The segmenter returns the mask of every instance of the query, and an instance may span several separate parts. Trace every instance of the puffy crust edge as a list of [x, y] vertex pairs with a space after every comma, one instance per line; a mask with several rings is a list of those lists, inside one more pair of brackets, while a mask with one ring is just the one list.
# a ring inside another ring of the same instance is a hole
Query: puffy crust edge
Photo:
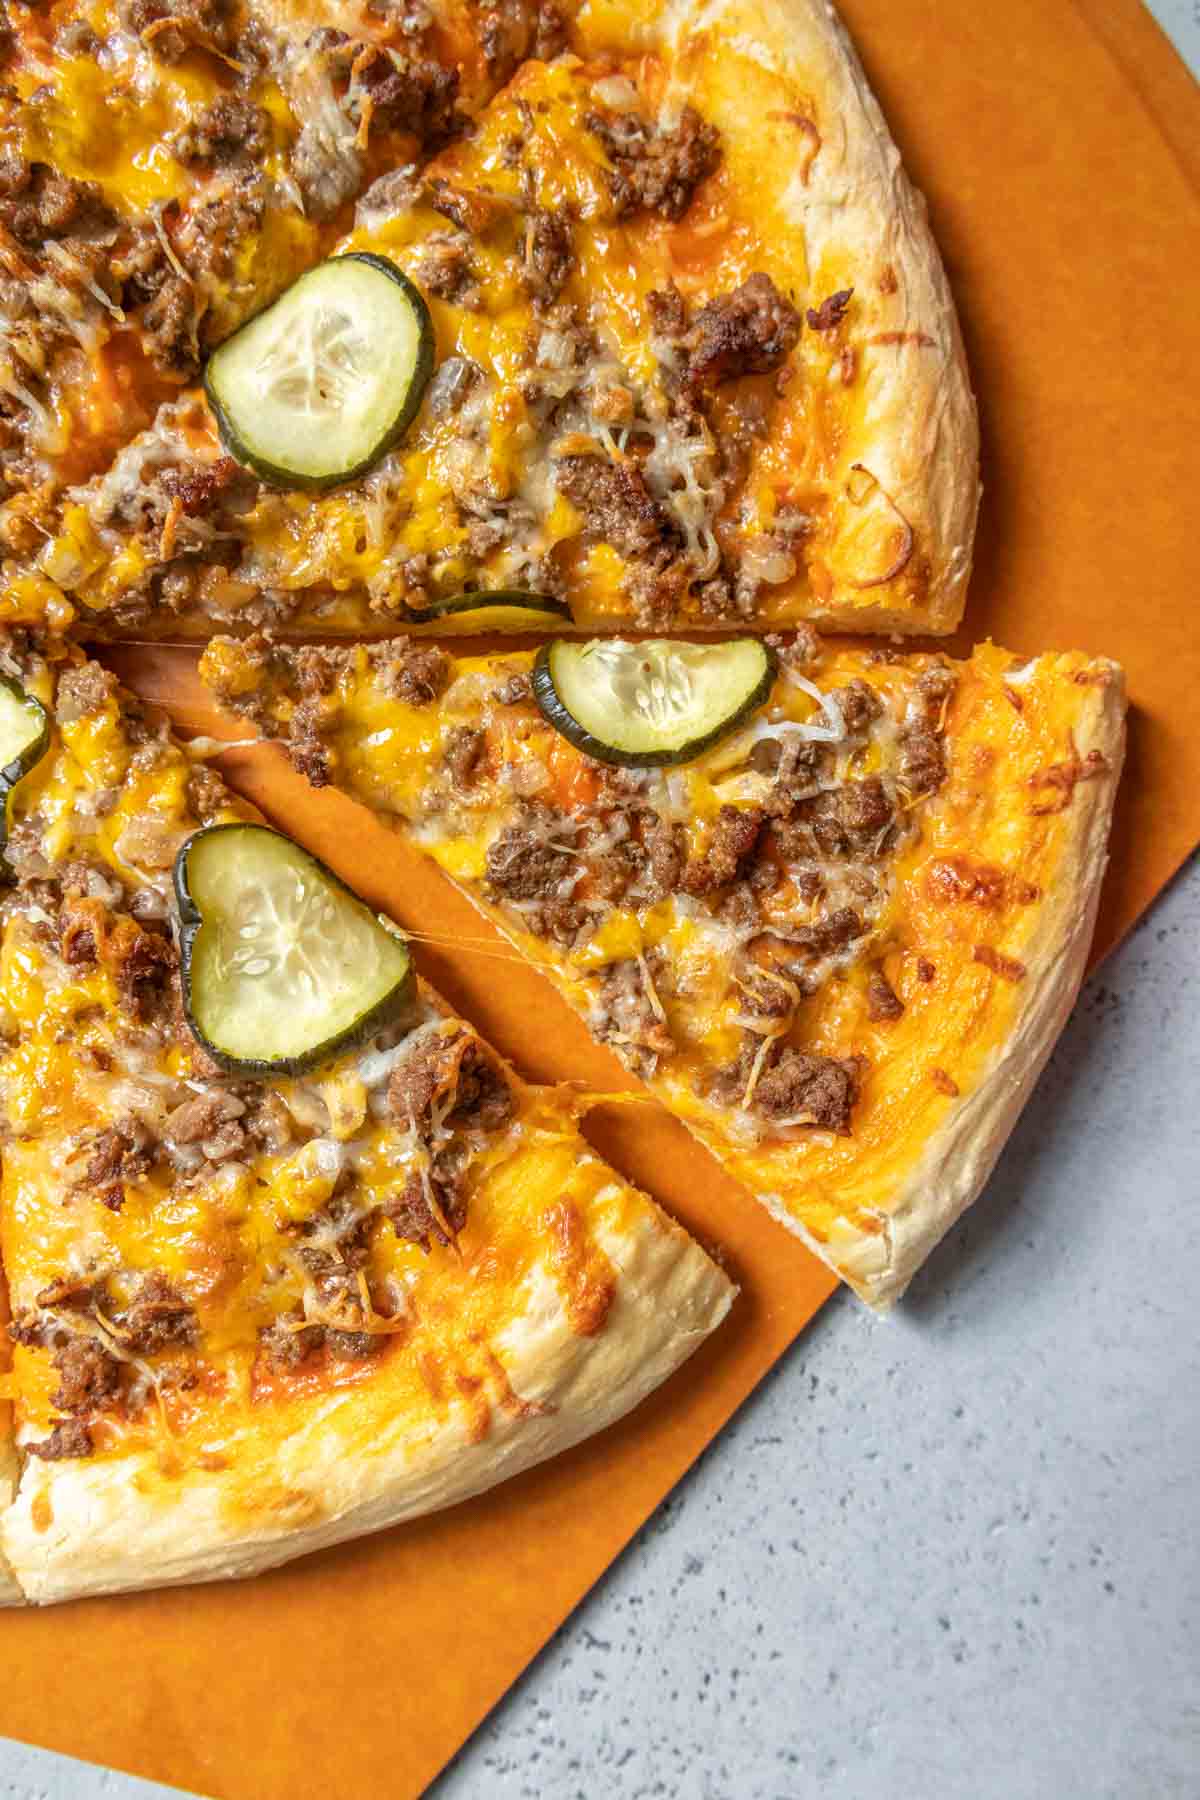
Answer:
[[817, 626], [842, 631], [951, 632], [962, 619], [980, 497], [978, 417], [955, 305], [928, 219], [926, 202], [910, 180], [850, 38], [833, 7], [820, 0], [713, 0], [699, 15], [682, 0], [672, 0], [663, 24], [667, 36], [684, 40], [710, 26], [721, 36], [756, 40], [779, 71], [810, 82], [816, 73], [822, 105], [843, 124], [841, 145], [825, 144], [812, 164], [795, 221], [809, 251], [828, 244], [865, 271], [892, 265], [897, 291], [878, 300], [881, 329], [923, 335], [933, 344], [900, 343], [885, 360], [875, 351], [869, 377], [868, 430], [853, 435], [840, 462], [842, 480], [860, 458], [903, 514], [930, 569], [926, 596], [904, 601], [904, 574], [877, 589], [869, 604], [851, 583], [837, 583], [830, 601], [806, 606], [804, 616]]
[[874, 1310], [887, 1311], [901, 1296], [924, 1259], [981, 1192], [1047, 1060], [1075, 1002], [1085, 973], [1106, 865], [1109, 828], [1125, 748], [1125, 683], [1119, 666], [1096, 659], [1111, 672], [1106, 685], [1087, 688], [1088, 703], [1072, 728], [1082, 758], [1095, 749], [1106, 758], [1108, 774], [1076, 787], [1069, 811], [1069, 828], [1052, 885], [1041, 906], [1035, 932], [1023, 958], [1026, 968], [1018, 1017], [976, 1086], [951, 1106], [920, 1159], [887, 1208], [885, 1234], [835, 1248], [812, 1245]]
[[[18, 1463], [12, 1436], [11, 1423], [7, 1416], [0, 1419], [0, 1526], [12, 1501], [18, 1479]], [[7, 1562], [4, 1554], [0, 1550], [0, 1607], [20, 1604], [24, 1597], [22, 1590]], [[4, 1414], [8, 1414], [9, 1408], [5, 1403]]]
[[[725, 1317], [736, 1291], [732, 1283], [679, 1226], [649, 1210], [634, 1230], [599, 1237], [620, 1278], [613, 1304], [601, 1334], [584, 1338], [572, 1331], [559, 1287], [547, 1274], [531, 1283], [526, 1308], [498, 1343], [514, 1393], [553, 1409], [531, 1416], [495, 1415], [487, 1437], [473, 1442], [463, 1415], [396, 1420], [362, 1442], [344, 1396], [317, 1404], [304, 1427], [271, 1447], [268, 1491], [235, 1491], [238, 1467], [220, 1474], [191, 1469], [177, 1487], [166, 1489], [148, 1454], [92, 1462], [26, 1463], [13, 1504], [0, 1519], [0, 1553], [15, 1571], [22, 1599], [42, 1603], [120, 1591], [252, 1575], [303, 1554], [456, 1504], [579, 1442], [622, 1417], [671, 1374]], [[255, 1426], [244, 1431], [252, 1455]]]

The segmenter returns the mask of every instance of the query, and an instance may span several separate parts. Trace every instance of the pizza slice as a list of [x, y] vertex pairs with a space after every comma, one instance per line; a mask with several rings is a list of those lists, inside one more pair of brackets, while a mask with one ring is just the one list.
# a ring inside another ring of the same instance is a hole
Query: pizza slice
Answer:
[[540, 36], [521, 5], [511, 10], [522, 30], [498, 32], [493, 11], [453, 0], [432, 8], [292, 5], [285, 0], [77, 0], [52, 7], [15, 6], [0, 37], [0, 273], [4, 336], [0, 354], [0, 414], [6, 450], [0, 543], [26, 565], [24, 584], [6, 597], [9, 619], [60, 618], [62, 608], [31, 567], [48, 537], [58, 544], [36, 564], [41, 575], [70, 590], [83, 576], [60, 512], [64, 492], [94, 477], [103, 486], [111, 459], [145, 428], [154, 430], [134, 461], [143, 480], [165, 483], [192, 516], [197, 491], [172, 479], [171, 447], [189, 436], [178, 402], [210, 350], [329, 250], [351, 221], [353, 200], [382, 173], [427, 155], [456, 134], [529, 47], [561, 48], [566, 28], [551, 4], [542, 6]]
[[220, 703], [286, 744], [294, 765], [315, 784], [331, 783], [376, 810], [440, 866], [728, 1168], [873, 1306], [894, 1301], [932, 1246], [979, 1191], [1073, 1003], [1090, 943], [1123, 744], [1123, 678], [1114, 663], [1074, 652], [1019, 659], [989, 643], [960, 663], [939, 655], [823, 646], [810, 634], [789, 642], [744, 638], [721, 645], [557, 639], [540, 652], [458, 658], [406, 639], [356, 648], [286, 648], [263, 640], [213, 640], [200, 667]]
[[214, 351], [199, 389], [162, 412], [107, 473], [82, 488], [37, 564], [105, 635], [208, 637], [213, 626], [364, 635], [396, 622], [429, 630], [774, 627], [811, 619], [851, 630], [950, 631], [962, 612], [978, 494], [976, 422], [954, 310], [927, 222], [839, 25], [818, 0], [731, 0], [694, 12], [644, 1], [583, 9], [568, 54], [526, 61], [462, 136], [425, 162], [386, 169], [363, 194], [335, 256]]
[[0, 1087], [4, 1124], [0, 1241], [9, 1296], [12, 1361], [0, 1398], [12, 1401], [20, 1468], [0, 1449], [0, 1597], [36, 1601], [247, 1573], [474, 1494], [608, 1425], [667, 1377], [724, 1317], [734, 1289], [701, 1249], [595, 1155], [579, 1134], [580, 1100], [565, 1090], [529, 1088], [412, 971], [406, 942], [292, 841], [258, 823], [97, 665], [70, 654], [49, 665], [33, 652], [6, 656], [0, 703], [8, 890], [0, 903]]

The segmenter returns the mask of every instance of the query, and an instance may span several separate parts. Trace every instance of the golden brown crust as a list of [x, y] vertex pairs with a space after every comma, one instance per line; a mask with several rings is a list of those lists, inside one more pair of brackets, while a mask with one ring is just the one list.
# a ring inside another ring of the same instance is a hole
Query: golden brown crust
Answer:
[[529, 1284], [524, 1311], [505, 1334], [503, 1375], [520, 1405], [497, 1406], [485, 1435], [466, 1399], [414, 1416], [389, 1412], [386, 1380], [316, 1399], [283, 1430], [268, 1432], [253, 1417], [223, 1450], [226, 1467], [205, 1468], [194, 1462], [173, 1475], [153, 1453], [83, 1462], [27, 1462], [14, 1504], [0, 1520], [0, 1549], [15, 1571], [24, 1599], [44, 1603], [94, 1594], [249, 1575], [302, 1554], [454, 1504], [560, 1452], [618, 1419], [671, 1374], [723, 1318], [735, 1292], [729, 1280], [682, 1230], [646, 1206], [631, 1229], [601, 1234], [602, 1247], [619, 1274], [615, 1296], [602, 1333], [580, 1334], [558, 1283], [542, 1269]]
[[1040, 903], [1036, 927], [1024, 953], [1020, 1009], [1008, 1036], [995, 1049], [981, 1081], [951, 1106], [900, 1191], [888, 1203], [886, 1232], [838, 1244], [832, 1256], [824, 1246], [813, 1245], [871, 1306], [885, 1311], [897, 1300], [934, 1246], [979, 1195], [1074, 1005], [1086, 967], [1106, 864], [1109, 826], [1124, 753], [1125, 690], [1122, 673], [1114, 664], [1097, 664], [1110, 672], [1110, 680], [1086, 688], [1087, 699], [1073, 730], [1079, 759], [1104, 758], [1105, 775], [1076, 785], [1067, 811], [1068, 831], [1055, 877]]
[[[832, 473], [834, 536], [819, 560], [809, 562], [814, 594], [806, 615], [817, 625], [848, 631], [949, 632], [962, 617], [978, 507], [978, 422], [956, 312], [922, 196], [912, 186], [850, 40], [832, 7], [819, 0], [713, 0], [701, 10], [676, 2], [665, 10], [663, 30], [679, 56], [678, 90], [693, 91], [735, 150], [740, 144], [771, 168], [783, 167], [799, 127], [777, 113], [753, 117], [739, 86], [721, 87], [712, 66], [728, 45], [793, 81], [810, 97], [817, 124], [804, 120], [793, 175], [777, 187], [776, 212], [763, 237], [793, 243], [797, 286], [814, 294], [854, 288], [856, 328], [851, 341], [861, 392]], [[892, 579], [879, 579], [901, 561]]]
[[[10, 1408], [7, 1403], [0, 1403], [0, 1528], [11, 1504], [18, 1477], [18, 1463], [12, 1438]], [[0, 1552], [0, 1606], [19, 1604], [25, 1597], [2, 1552]]]

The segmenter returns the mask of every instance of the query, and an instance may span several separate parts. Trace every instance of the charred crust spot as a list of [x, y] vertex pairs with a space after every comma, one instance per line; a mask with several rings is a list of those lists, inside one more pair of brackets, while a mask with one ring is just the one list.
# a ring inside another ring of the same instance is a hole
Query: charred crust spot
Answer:
[[987, 945], [976, 945], [973, 954], [973, 960], [1009, 982], [1016, 983], [1023, 980], [1027, 972], [1026, 966], [1021, 962]]

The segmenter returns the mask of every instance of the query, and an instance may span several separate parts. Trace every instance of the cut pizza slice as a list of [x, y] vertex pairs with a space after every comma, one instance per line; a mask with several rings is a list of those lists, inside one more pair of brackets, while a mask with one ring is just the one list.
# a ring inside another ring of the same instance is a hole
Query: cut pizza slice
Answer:
[[214, 640], [200, 666], [220, 702], [286, 744], [299, 771], [365, 802], [438, 863], [717, 1157], [871, 1304], [891, 1303], [950, 1224], [978, 1193], [1074, 1001], [1090, 943], [1123, 747], [1124, 679], [1114, 663], [1074, 652], [1021, 659], [987, 644], [962, 663], [934, 655], [826, 647], [803, 635], [793, 642], [742, 639], [723, 645], [559, 639], [540, 652], [461, 658], [409, 640], [350, 649], [285, 648], [262, 640]]
[[703, 1251], [596, 1156], [580, 1135], [577, 1095], [526, 1086], [411, 970], [406, 941], [290, 840], [258, 823], [98, 666], [71, 655], [54, 664], [8, 655], [5, 670], [27, 718], [42, 706], [53, 720], [5, 797], [7, 891], [0, 905], [1, 1092], [4, 1120], [0, 1239], [9, 1294], [11, 1362], [0, 1392], [15, 1414], [19, 1474], [0, 1438], [0, 1598], [34, 1601], [251, 1573], [306, 1551], [456, 1502], [604, 1428], [665, 1379], [724, 1317], [734, 1288]]
[[[111, 459], [144, 429], [155, 428], [134, 459], [135, 479], [183, 500], [185, 518], [199, 505], [196, 487], [180, 486], [171, 448], [188, 435], [176, 402], [213, 348], [329, 250], [350, 224], [354, 198], [383, 173], [427, 156], [461, 130], [527, 51], [561, 49], [566, 26], [546, 5], [539, 37], [529, 9], [515, 6], [509, 34], [497, 31], [494, 14], [460, 0], [406, 9], [236, 0], [82, 0], [49, 8], [17, 7], [0, 34], [0, 144], [0, 268], [3, 272], [0, 402], [6, 451], [0, 541], [26, 567], [5, 597], [10, 621], [64, 616], [55, 587], [72, 591], [89, 576], [85, 547], [71, 530], [70, 490], [94, 477], [103, 491]], [[185, 528], [179, 553], [197, 548]], [[147, 526], [149, 496], [134, 521]]]
[[[432, 630], [603, 628], [771, 628], [809, 619], [856, 631], [948, 632], [959, 620], [969, 571], [978, 491], [976, 422], [954, 309], [927, 222], [841, 29], [823, 0], [724, 0], [700, 9], [638, 0], [584, 9], [573, 26], [574, 54], [525, 62], [464, 135], [424, 164], [389, 168], [365, 191], [335, 261], [217, 351], [198, 390], [166, 407], [107, 473], [82, 488], [38, 564], [105, 635], [207, 637], [216, 626], [363, 635], [397, 623]], [[421, 316], [420, 355], [393, 355], [402, 320], [390, 271]]]

